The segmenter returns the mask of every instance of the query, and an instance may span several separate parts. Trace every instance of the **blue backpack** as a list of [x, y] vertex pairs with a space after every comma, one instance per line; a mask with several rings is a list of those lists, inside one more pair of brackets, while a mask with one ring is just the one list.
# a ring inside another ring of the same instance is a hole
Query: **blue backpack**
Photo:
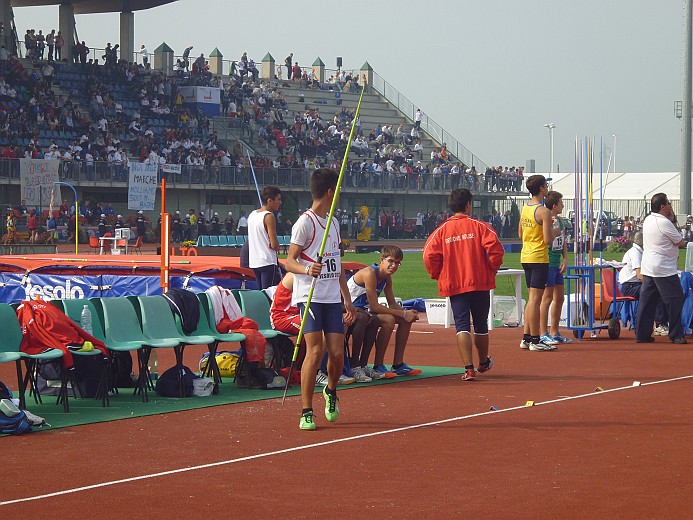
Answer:
[[[179, 383], [178, 368], [175, 366], [164, 371], [158, 379], [155, 386], [156, 394], [162, 397], [179, 397]], [[194, 388], [193, 384], [193, 380], [198, 378], [189, 367], [183, 366], [181, 372], [183, 379], [185, 397], [192, 397]]]
[[[20, 411], [16, 415], [8, 416], [0, 410], [0, 434], [17, 435], [32, 431], [32, 427], [28, 420], [24, 411]], [[0, 399], [9, 399], [13, 396], [11, 390], [0, 380]]]
[[4, 413], [0, 412], [0, 434], [18, 435], [32, 431], [32, 426], [28, 421], [26, 415], [22, 410], [20, 413], [12, 417], [8, 417]]

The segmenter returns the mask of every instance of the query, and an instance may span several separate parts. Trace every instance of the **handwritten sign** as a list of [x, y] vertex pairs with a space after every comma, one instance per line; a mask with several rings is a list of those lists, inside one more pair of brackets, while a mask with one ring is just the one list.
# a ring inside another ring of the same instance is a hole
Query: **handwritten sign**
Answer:
[[135, 210], [153, 210], [158, 182], [157, 176], [158, 168], [158, 164], [130, 163], [128, 190], [128, 209]]
[[29, 208], [39, 208], [48, 207], [50, 203], [52, 190], [56, 189], [53, 196], [54, 201], [58, 201], [58, 206], [61, 200], [60, 187], [54, 184], [59, 181], [59, 172], [60, 160], [47, 160], [19, 159], [20, 167], [20, 179], [21, 199], [26, 200], [26, 203]]

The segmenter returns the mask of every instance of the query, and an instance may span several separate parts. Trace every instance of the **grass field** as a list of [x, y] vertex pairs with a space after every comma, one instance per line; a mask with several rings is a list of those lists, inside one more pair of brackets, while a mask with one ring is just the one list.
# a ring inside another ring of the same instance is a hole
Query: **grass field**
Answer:
[[[434, 298], [438, 297], [436, 281], [431, 280], [424, 268], [422, 258], [422, 253], [418, 252], [405, 253], [404, 259], [398, 271], [393, 278], [395, 295], [405, 300], [415, 298]], [[346, 253], [343, 260], [369, 264], [379, 261], [379, 253], [362, 254], [352, 253]], [[498, 286], [496, 290], [496, 295], [514, 295], [514, 287], [510, 278], [505, 277], [498, 280]], [[505, 253], [503, 267], [521, 269], [520, 253]], [[623, 253], [610, 254], [606, 252], [602, 255], [605, 260], [622, 260]], [[683, 269], [685, 262], [685, 251], [679, 255], [679, 269]], [[569, 265], [573, 265], [573, 255], [569, 252]], [[527, 299], [527, 290], [523, 287], [523, 297]]]

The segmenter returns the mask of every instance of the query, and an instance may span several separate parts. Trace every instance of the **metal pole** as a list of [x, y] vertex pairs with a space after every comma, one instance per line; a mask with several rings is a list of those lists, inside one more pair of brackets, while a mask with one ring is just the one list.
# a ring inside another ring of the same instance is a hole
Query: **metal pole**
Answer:
[[550, 172], [550, 177], [553, 178], [554, 160], [554, 131], [555, 125], [551, 125], [550, 128], [550, 169], [549, 174]]
[[161, 224], [160, 249], [161, 253], [160, 260], [160, 285], [165, 293], [169, 290], [170, 283], [170, 215], [167, 211], [166, 202], [166, 179], [161, 179]]
[[556, 126], [554, 123], [548, 123], [544, 125], [549, 131], [550, 151], [550, 164], [548, 172], [549, 179], [553, 178], [554, 151], [553, 138], [553, 131]]
[[[613, 134], [614, 143], [612, 155], [613, 159], [613, 172], [616, 173], [617, 173], [616, 164], [616, 134]], [[608, 169], [607, 172], [608, 174]]]
[[683, 126], [682, 131], [680, 190], [680, 199], [681, 205], [679, 211], [683, 214], [691, 214], [691, 105], [693, 101], [691, 70], [691, 61], [693, 42], [693, 0], [686, 0], [685, 16], [686, 42], [684, 49], [684, 61], [682, 115]]

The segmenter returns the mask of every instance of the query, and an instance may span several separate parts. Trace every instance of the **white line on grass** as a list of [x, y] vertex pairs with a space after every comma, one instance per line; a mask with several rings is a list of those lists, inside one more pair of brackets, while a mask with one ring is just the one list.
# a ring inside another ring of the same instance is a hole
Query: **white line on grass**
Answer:
[[[193, 466], [105, 482], [38, 495], [0, 502], [0, 506], [39, 500], [49, 498], [126, 483], [166, 476], [258, 459], [299, 451], [367, 438], [396, 433], [404, 431], [439, 425], [484, 416], [531, 408], [525, 405], [488, 411], [391, 429], [299, 446], [227, 460]], [[593, 397], [619, 391], [689, 379], [693, 379], [693, 374], [674, 378], [644, 383], [639, 386], [632, 385], [572, 396], [558, 398], [542, 402], [536, 402], [533, 406], [540, 406], [588, 397]]]

